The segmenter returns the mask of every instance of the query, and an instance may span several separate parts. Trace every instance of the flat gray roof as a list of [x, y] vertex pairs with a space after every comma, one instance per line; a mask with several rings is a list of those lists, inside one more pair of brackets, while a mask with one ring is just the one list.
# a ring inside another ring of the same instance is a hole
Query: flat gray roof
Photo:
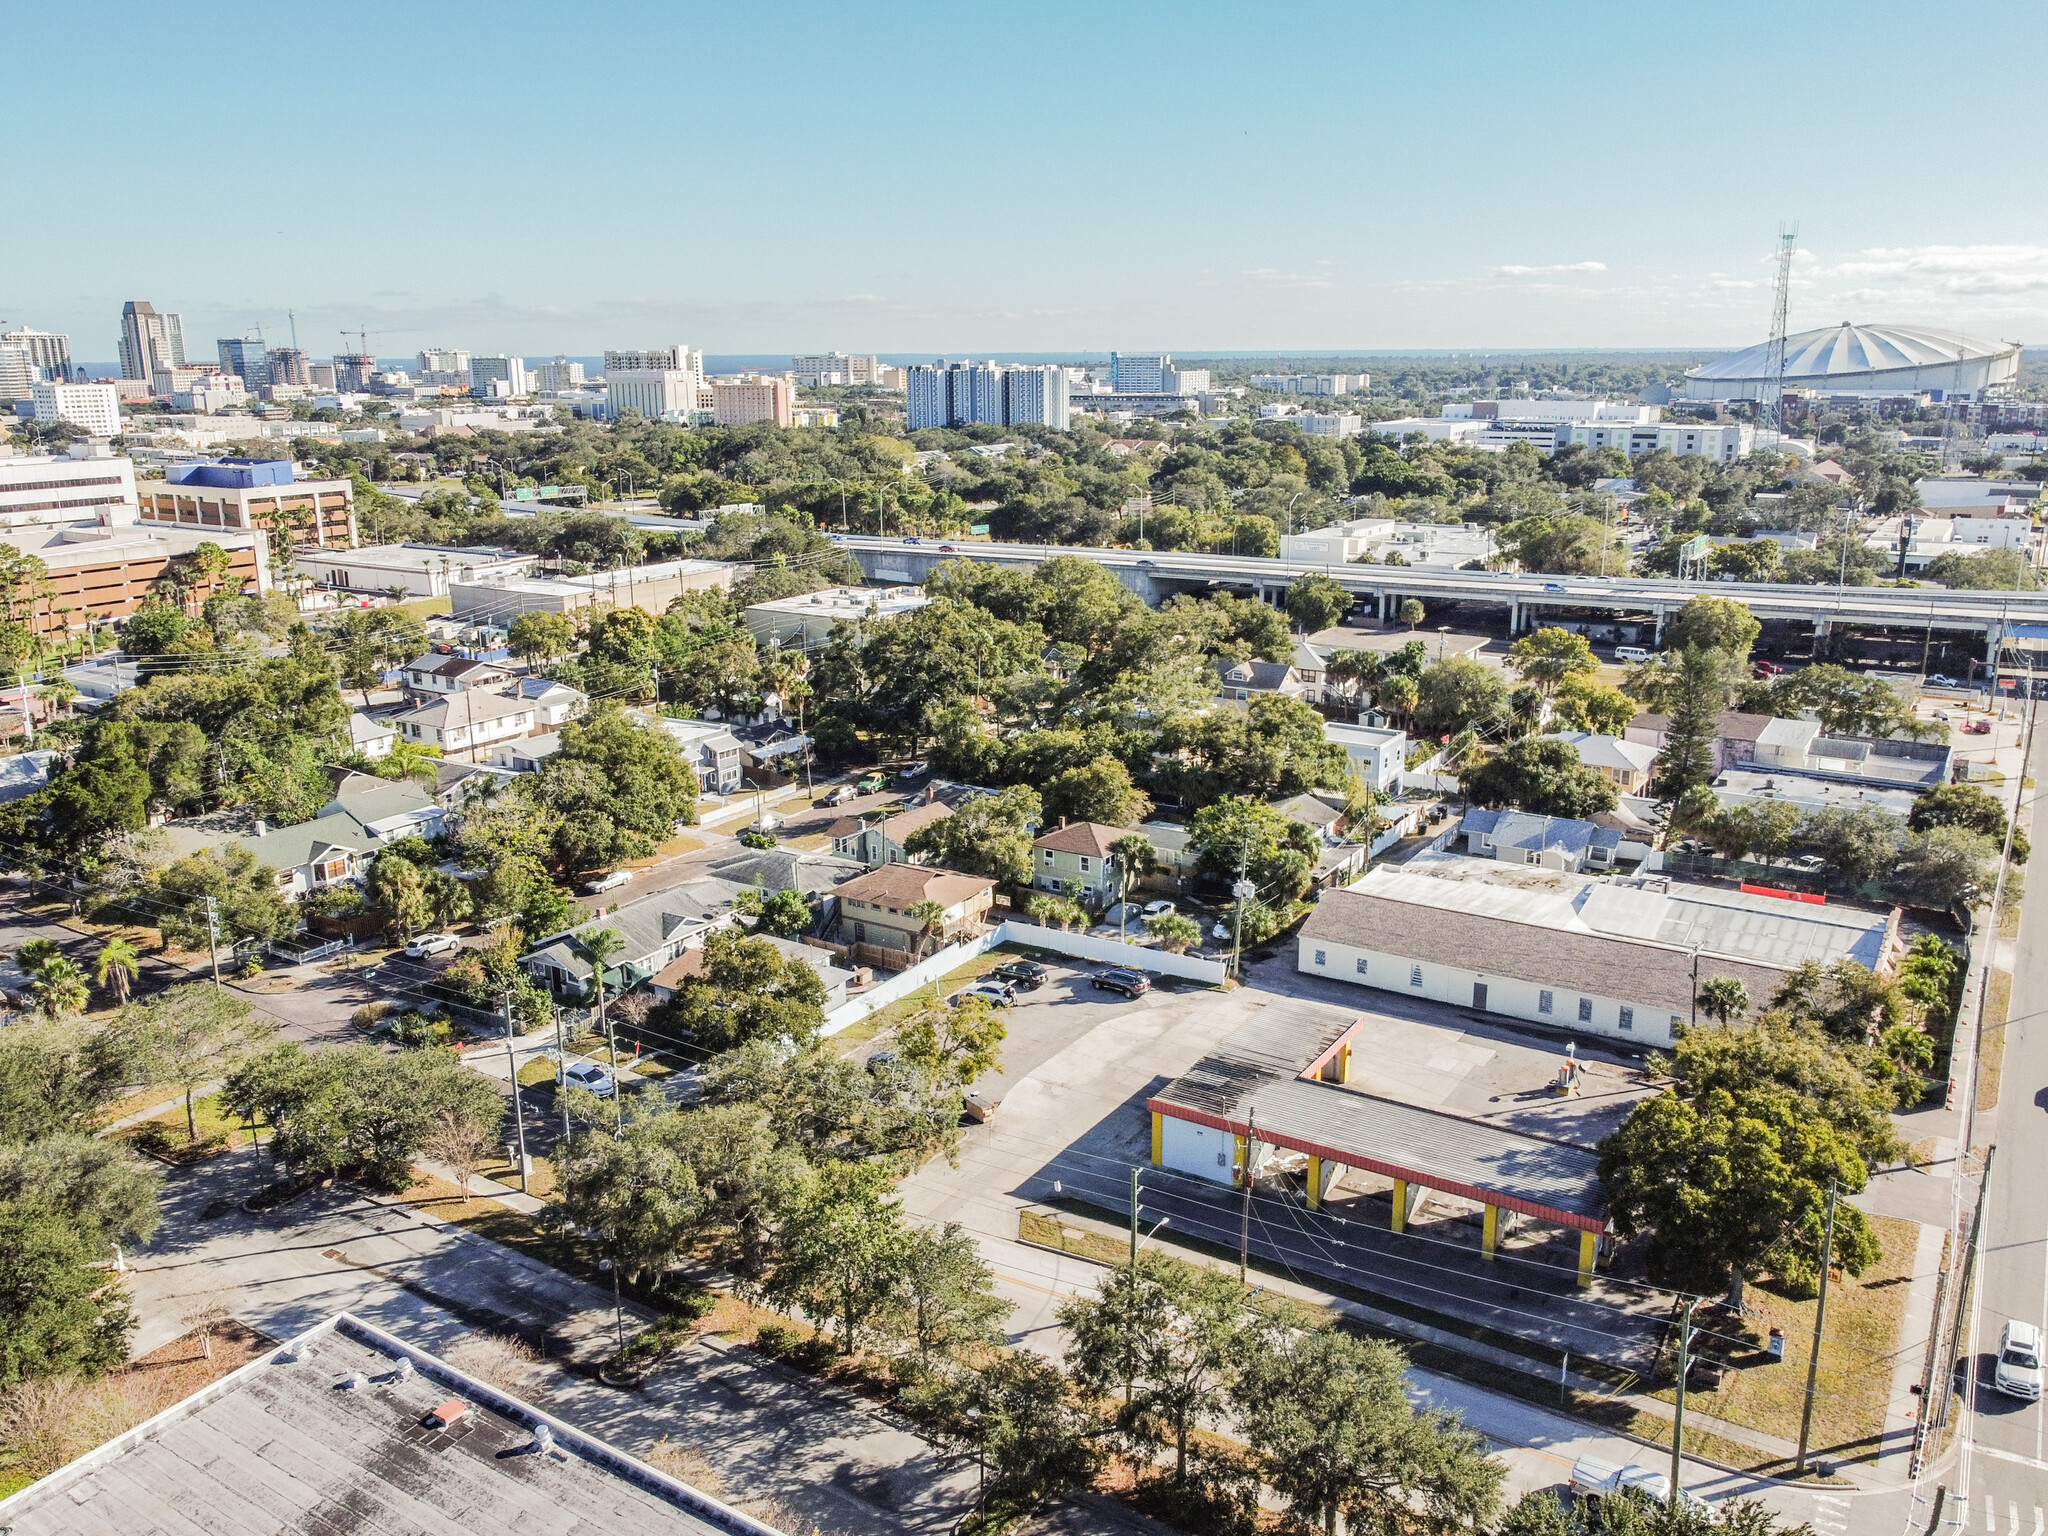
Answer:
[[1242, 1135], [1255, 1117], [1259, 1140], [1578, 1228], [1599, 1231], [1605, 1225], [1606, 1203], [1594, 1152], [1379, 1097], [1301, 1074], [1348, 1039], [1356, 1056], [1374, 1050], [1369, 1016], [1346, 1024], [1272, 1004], [1148, 1102], [1148, 1110]]
[[[769, 1528], [496, 1390], [343, 1315], [303, 1335], [306, 1354], [274, 1351], [0, 1503], [0, 1524], [17, 1536], [104, 1536], [111, 1531], [167, 1536], [272, 1536], [281, 1531], [375, 1531], [467, 1536], [489, 1531], [585, 1536], [594, 1531], [726, 1536], [774, 1536]], [[468, 1415], [446, 1431], [427, 1418], [453, 1396], [469, 1403]], [[534, 1424], [544, 1422], [554, 1431], [557, 1449], [548, 1455], [530, 1449]], [[418, 1362], [408, 1379], [395, 1374], [401, 1355]], [[367, 1380], [360, 1390], [345, 1385], [358, 1370]]]

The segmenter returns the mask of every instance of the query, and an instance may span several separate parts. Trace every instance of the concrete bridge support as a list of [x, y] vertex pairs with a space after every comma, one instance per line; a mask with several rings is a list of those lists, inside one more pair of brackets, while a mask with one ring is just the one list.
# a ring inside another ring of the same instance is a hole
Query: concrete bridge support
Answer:
[[1816, 616], [1813, 625], [1813, 634], [1812, 653], [1815, 659], [1825, 656], [1831, 648], [1831, 620], [1825, 617]]

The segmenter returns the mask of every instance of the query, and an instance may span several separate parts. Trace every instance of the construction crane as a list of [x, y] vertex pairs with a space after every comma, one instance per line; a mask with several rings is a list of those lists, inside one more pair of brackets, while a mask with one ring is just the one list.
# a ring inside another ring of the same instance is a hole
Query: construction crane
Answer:
[[1798, 226], [1796, 222], [1780, 228], [1772, 326], [1767, 351], [1765, 373], [1767, 398], [1760, 403], [1759, 424], [1783, 432], [1783, 406], [1784, 382], [1787, 364], [1787, 340], [1790, 274], [1797, 242]]

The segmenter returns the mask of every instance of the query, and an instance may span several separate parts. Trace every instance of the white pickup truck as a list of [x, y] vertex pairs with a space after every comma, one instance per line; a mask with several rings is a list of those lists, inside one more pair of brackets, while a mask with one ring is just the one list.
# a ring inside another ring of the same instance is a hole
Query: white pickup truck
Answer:
[[[1666, 1503], [1670, 1494], [1670, 1482], [1667, 1475], [1636, 1464], [1618, 1464], [1590, 1455], [1583, 1455], [1574, 1464], [1570, 1486], [1575, 1497], [1596, 1498], [1621, 1492], [1635, 1491], [1654, 1504]], [[1693, 1495], [1685, 1494], [1689, 1503], [1698, 1502]]]

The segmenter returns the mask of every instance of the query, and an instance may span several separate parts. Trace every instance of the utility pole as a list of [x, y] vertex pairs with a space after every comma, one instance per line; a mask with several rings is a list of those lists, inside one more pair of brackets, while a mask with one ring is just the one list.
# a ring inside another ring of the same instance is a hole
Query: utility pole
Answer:
[[513, 1041], [513, 1017], [511, 996], [509, 992], [503, 995], [508, 1063], [511, 1073], [512, 1094], [520, 1160], [520, 1187], [522, 1193], [529, 1193], [529, 1163], [524, 1125], [523, 1104]]
[[209, 895], [204, 898], [206, 902], [207, 912], [208, 940], [213, 982], [216, 992], [221, 988], [216, 939], [215, 897]]
[[1820, 1260], [1819, 1289], [1795, 1467], [1795, 1473], [1803, 1475], [1806, 1470], [1811, 1420], [1816, 1393], [1817, 1371], [1824, 1326], [1837, 1196], [1836, 1185], [1830, 1182], [1825, 1218], [1823, 1246]]
[[[1985, 1167], [1980, 1177], [1980, 1187], [1969, 1240], [1965, 1250], [1965, 1261], [1961, 1282], [1957, 1289], [1955, 1319], [1948, 1355], [1949, 1367], [1938, 1424], [1945, 1423], [1955, 1394], [1954, 1366], [1970, 1316], [1971, 1296], [1991, 1174], [1991, 1165], [1996, 1149], [1994, 1145], [1987, 1150]], [[1959, 1155], [1966, 1155], [1960, 1148]]]
[[1241, 968], [1242, 934], [1245, 904], [1250, 897], [1256, 894], [1257, 886], [1247, 878], [1248, 832], [1241, 839], [1238, 878], [1231, 889], [1236, 902], [1232, 936], [1233, 950], [1230, 970], [1233, 978], [1240, 978]]
[[1129, 1267], [1135, 1273], [1139, 1243], [1139, 1215], [1140, 1171], [1134, 1164], [1130, 1170], [1129, 1189]]
[[1700, 1298], [1696, 1297], [1687, 1303], [1681, 1315], [1670, 1484], [1667, 1507], [1675, 1512], [1680, 1490], [1683, 1454], [1683, 1425], [1687, 1377], [1689, 1372], [1690, 1348], [1694, 1309], [1700, 1304]]
[[1243, 1165], [1241, 1173], [1244, 1188], [1241, 1217], [1239, 1280], [1242, 1285], [1246, 1280], [1248, 1264], [1248, 1242], [1256, 1142], [1255, 1111], [1250, 1111], [1248, 1116]]
[[571, 1129], [564, 1089], [566, 1085], [565, 1077], [566, 1067], [566, 1041], [561, 1010], [551, 1003], [550, 1010], [553, 1015], [557, 1037], [557, 1050], [558, 1066], [556, 1100], [561, 1109], [562, 1136], [565, 1141], [571, 1136]]

